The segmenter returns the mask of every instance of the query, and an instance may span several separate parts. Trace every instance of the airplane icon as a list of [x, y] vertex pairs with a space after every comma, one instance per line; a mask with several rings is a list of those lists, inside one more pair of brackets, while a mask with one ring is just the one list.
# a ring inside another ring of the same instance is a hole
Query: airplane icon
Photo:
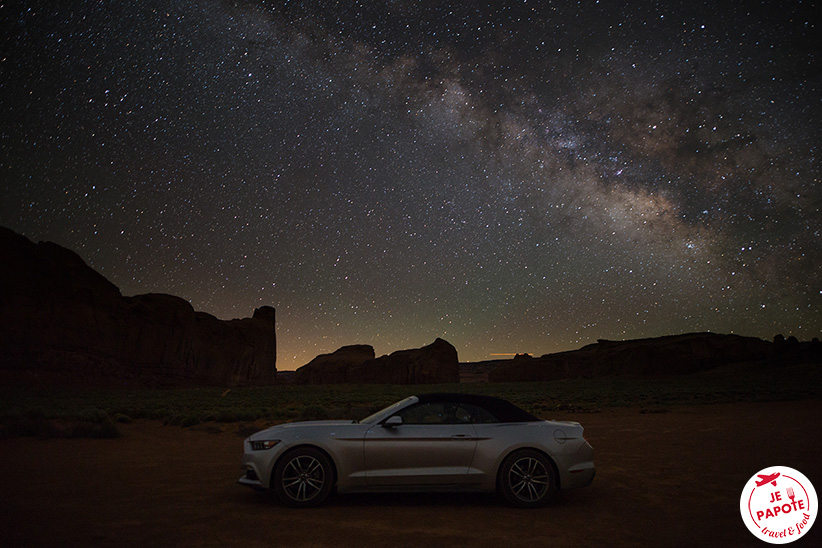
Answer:
[[771, 482], [773, 486], [776, 486], [776, 479], [781, 475], [778, 472], [774, 474], [758, 474], [759, 480], [756, 481], [756, 487], [760, 487], [770, 482]]

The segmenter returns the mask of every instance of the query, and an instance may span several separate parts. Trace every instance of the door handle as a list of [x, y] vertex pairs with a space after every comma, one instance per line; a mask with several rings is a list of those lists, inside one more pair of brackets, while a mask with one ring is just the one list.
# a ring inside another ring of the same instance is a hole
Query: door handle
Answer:
[[466, 434], [457, 434], [451, 436], [451, 439], [456, 440], [469, 440], [474, 439], [474, 436]]

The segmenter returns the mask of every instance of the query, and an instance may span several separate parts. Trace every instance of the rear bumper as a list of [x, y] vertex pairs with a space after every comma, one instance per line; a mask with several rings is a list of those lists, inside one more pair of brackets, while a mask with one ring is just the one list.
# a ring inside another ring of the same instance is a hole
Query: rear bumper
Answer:
[[561, 479], [561, 486], [563, 490], [584, 487], [591, 485], [596, 474], [596, 470], [593, 462], [586, 462], [575, 465], [568, 469]]

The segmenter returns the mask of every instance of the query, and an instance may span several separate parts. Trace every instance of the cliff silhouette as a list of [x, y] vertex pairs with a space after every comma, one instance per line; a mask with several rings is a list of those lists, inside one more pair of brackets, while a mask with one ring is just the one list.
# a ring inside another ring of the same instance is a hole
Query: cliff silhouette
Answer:
[[434, 342], [421, 348], [396, 351], [388, 355], [376, 358], [374, 350], [370, 345], [353, 345], [343, 347], [332, 353], [320, 355], [307, 364], [297, 369], [293, 381], [298, 384], [335, 384], [344, 383], [367, 384], [423, 384], [456, 383], [460, 382], [460, 370], [457, 351], [455, 347], [443, 339], [437, 338]]
[[822, 347], [818, 340], [800, 344], [795, 338], [788, 342], [779, 334], [770, 342], [754, 337], [703, 332], [621, 341], [602, 340], [576, 350], [539, 356], [519, 355], [512, 360], [488, 362], [494, 368], [487, 374], [490, 382], [546, 381], [568, 378], [588, 378], [617, 375], [650, 376], [692, 374], [733, 364], [754, 364], [778, 367], [782, 365], [802, 363], [819, 363], [822, 359]]
[[[35, 242], [0, 226], [0, 384], [53, 384], [141, 386], [268, 385], [277, 383], [275, 309], [267, 306], [257, 308], [251, 317], [226, 321], [196, 310], [186, 301], [176, 296], [155, 293], [129, 297], [70, 250], [50, 242]], [[377, 358], [371, 345], [351, 345], [318, 357], [287, 376], [289, 382], [301, 384], [367, 383], [406, 384], [543, 381], [616, 375], [643, 376], [689, 374], [737, 363], [774, 365], [822, 362], [822, 346], [817, 339], [808, 343], [777, 335], [772, 342], [752, 337], [705, 332], [623, 341], [602, 340], [576, 350], [540, 356], [519, 355], [513, 359], [459, 364], [456, 347], [441, 339], [421, 348], [397, 351]]]
[[251, 318], [224, 321], [204, 312], [197, 312], [186, 300], [167, 294], [149, 294], [125, 297], [115, 285], [87, 265], [76, 253], [51, 242], [35, 243], [5, 227], [0, 227], [0, 382], [47, 384], [104, 384], [161, 386], [274, 384], [276, 380], [275, 310], [269, 306], [256, 309]]

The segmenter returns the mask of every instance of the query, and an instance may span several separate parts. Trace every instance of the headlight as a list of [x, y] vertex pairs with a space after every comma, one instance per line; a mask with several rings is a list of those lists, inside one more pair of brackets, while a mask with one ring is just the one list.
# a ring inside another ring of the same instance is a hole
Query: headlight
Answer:
[[279, 440], [255, 440], [250, 442], [251, 449], [256, 451], [261, 450], [265, 450], [269, 449], [273, 447], [281, 441]]

